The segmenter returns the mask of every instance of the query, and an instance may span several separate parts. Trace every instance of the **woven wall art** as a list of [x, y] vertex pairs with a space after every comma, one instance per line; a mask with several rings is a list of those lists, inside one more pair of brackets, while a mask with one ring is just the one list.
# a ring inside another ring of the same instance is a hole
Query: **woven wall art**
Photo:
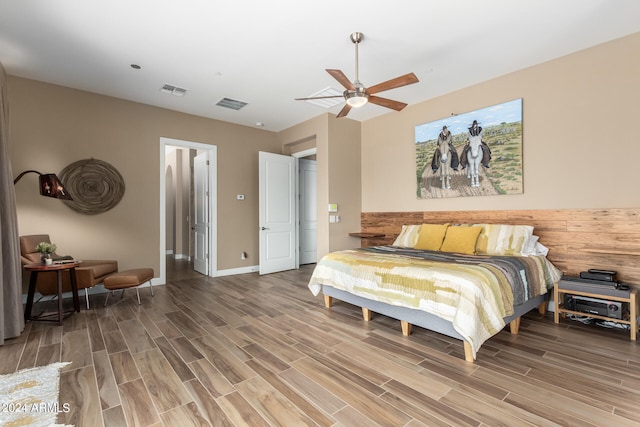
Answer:
[[107, 162], [91, 158], [77, 161], [67, 166], [58, 175], [68, 191], [72, 196], [73, 200], [64, 200], [65, 204], [78, 212], [88, 215], [93, 215], [105, 212], [116, 206], [121, 200], [125, 191], [125, 183], [117, 169]]

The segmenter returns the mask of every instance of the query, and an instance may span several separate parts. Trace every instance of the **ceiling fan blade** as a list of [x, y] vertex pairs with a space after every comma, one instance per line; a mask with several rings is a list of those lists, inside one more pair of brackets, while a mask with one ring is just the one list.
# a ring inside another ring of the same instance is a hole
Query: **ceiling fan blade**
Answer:
[[294, 98], [294, 100], [311, 100], [318, 99], [337, 98], [344, 98], [344, 95], [329, 95], [331, 96], [326, 96], [310, 97], [298, 98]]
[[346, 102], [344, 106], [341, 110], [336, 117], [336, 118], [340, 118], [345, 116], [348, 114], [352, 107], [348, 104]]
[[333, 77], [343, 86], [347, 89], [350, 90], [355, 90], [353, 84], [346, 76], [341, 70], [333, 69], [326, 69], [327, 72]]
[[407, 104], [401, 102], [380, 97], [376, 96], [371, 96], [370, 94], [368, 102], [388, 108], [398, 111], [400, 111], [405, 108]]
[[368, 88], [367, 90], [369, 94], [373, 94], [384, 91], [404, 86], [415, 83], [419, 81], [417, 77], [414, 73], [408, 73], [408, 74], [386, 81], [373, 86]]

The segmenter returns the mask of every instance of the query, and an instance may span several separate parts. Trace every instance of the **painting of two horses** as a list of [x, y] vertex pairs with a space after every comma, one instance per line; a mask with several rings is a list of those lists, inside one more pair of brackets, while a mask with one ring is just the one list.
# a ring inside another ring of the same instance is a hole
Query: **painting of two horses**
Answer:
[[462, 114], [454, 114], [450, 117], [415, 126], [415, 135], [417, 198], [422, 199], [451, 197], [519, 194], [523, 192], [522, 173], [522, 98]]

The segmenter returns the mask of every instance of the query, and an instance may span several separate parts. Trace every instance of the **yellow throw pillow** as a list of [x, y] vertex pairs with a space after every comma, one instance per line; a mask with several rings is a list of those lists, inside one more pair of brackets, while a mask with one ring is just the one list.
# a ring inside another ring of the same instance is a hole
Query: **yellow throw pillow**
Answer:
[[444, 252], [451, 252], [467, 254], [475, 254], [478, 237], [483, 228], [479, 226], [450, 226], [447, 230], [444, 240], [442, 243], [440, 250]]
[[423, 224], [420, 229], [417, 241], [414, 247], [416, 249], [438, 251], [444, 239], [449, 223], [445, 224]]

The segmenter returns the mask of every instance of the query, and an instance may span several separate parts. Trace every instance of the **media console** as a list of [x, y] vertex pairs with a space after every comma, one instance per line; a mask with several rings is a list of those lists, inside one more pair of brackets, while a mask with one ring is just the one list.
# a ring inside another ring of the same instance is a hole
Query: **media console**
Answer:
[[559, 323], [560, 316], [564, 317], [567, 313], [592, 317], [593, 318], [630, 325], [630, 339], [636, 341], [638, 331], [638, 311], [637, 290], [632, 288], [628, 289], [617, 289], [613, 286], [591, 284], [580, 280], [563, 277], [554, 287], [554, 322]]

